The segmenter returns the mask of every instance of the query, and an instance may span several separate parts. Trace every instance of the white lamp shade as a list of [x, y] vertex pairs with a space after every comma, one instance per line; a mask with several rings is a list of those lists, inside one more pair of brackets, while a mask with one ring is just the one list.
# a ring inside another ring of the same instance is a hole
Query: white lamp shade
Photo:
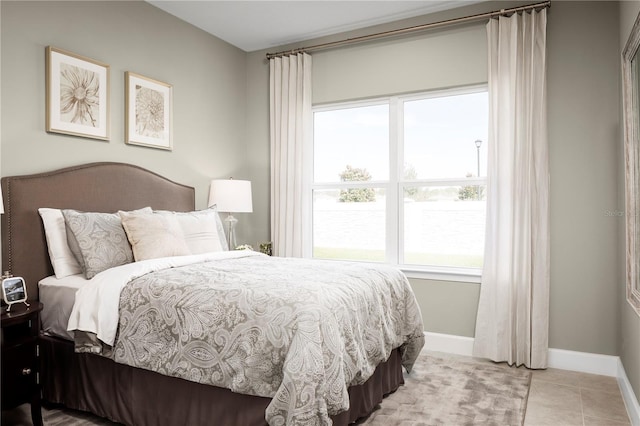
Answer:
[[223, 212], [236, 213], [253, 212], [252, 204], [251, 181], [241, 180], [227, 179], [229, 180], [212, 180], [210, 186], [209, 201], [208, 203], [209, 207], [216, 205], [218, 211]]

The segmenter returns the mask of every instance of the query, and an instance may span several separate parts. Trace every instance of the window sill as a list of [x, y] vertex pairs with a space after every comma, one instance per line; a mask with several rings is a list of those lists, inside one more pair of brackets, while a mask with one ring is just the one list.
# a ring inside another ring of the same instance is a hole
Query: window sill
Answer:
[[457, 270], [445, 270], [439, 271], [429, 270], [413, 269], [406, 267], [400, 268], [408, 278], [419, 279], [443, 281], [474, 283], [481, 284], [481, 270], [474, 270], [464, 273]]
[[353, 262], [366, 264], [369, 263], [373, 265], [388, 265], [400, 269], [408, 278], [428, 280], [472, 283], [481, 284], [482, 269], [460, 268], [432, 267], [430, 270], [422, 269], [418, 266], [413, 266], [407, 265], [401, 266], [380, 262], [370, 262], [359, 260], [337, 259], [315, 258], [311, 257], [311, 259], [316, 259], [328, 261], [349, 262]]

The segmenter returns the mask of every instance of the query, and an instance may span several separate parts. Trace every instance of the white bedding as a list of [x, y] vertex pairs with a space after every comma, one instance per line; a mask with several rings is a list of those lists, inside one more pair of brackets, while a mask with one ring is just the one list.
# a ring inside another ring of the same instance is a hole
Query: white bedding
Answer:
[[118, 329], [120, 292], [128, 282], [151, 272], [219, 259], [225, 259], [255, 256], [265, 256], [260, 253], [248, 250], [219, 252], [196, 255], [171, 257], [152, 259], [131, 263], [106, 270], [97, 274], [77, 291], [74, 304], [69, 319], [67, 330], [71, 332], [79, 330], [95, 334], [99, 340], [108, 345], [113, 346]]
[[[330, 425], [330, 417], [349, 408], [348, 387], [364, 383], [395, 348], [400, 348], [403, 365], [409, 372], [424, 343], [423, 326], [420, 311], [407, 278], [399, 270], [383, 265], [365, 265], [356, 263], [273, 257], [248, 251], [144, 261], [102, 272], [78, 291], [76, 307], [87, 314], [79, 318], [93, 328], [91, 338], [85, 341], [76, 337], [76, 352], [101, 353], [118, 363], [204, 384], [227, 388], [234, 392], [272, 398], [265, 412], [265, 420], [271, 425]], [[109, 347], [93, 340], [96, 334]], [[101, 310], [95, 311], [98, 302], [104, 304]]]
[[60, 337], [70, 340], [74, 340], [74, 333], [67, 330], [68, 321], [74, 304], [76, 291], [89, 281], [81, 274], [72, 275], [59, 279], [54, 276], [47, 277], [39, 281], [39, 299], [43, 304], [44, 308], [41, 314], [42, 328], [43, 332], [49, 335]]

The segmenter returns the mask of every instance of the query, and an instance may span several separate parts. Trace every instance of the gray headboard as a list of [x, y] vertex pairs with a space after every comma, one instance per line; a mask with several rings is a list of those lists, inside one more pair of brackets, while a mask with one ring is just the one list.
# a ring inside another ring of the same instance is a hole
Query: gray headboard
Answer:
[[2, 241], [2, 271], [8, 270], [14, 275], [23, 277], [27, 285], [29, 300], [38, 300], [38, 281], [54, 273], [49, 259], [43, 225], [37, 210], [41, 207], [78, 209], [82, 211], [103, 212], [138, 209], [147, 206], [157, 209], [180, 211], [189, 211], [195, 208], [195, 188], [176, 183], [143, 168], [129, 164], [101, 162], [76, 166], [45, 173], [21, 176], [3, 177], [1, 181], [5, 210], [1, 219]]

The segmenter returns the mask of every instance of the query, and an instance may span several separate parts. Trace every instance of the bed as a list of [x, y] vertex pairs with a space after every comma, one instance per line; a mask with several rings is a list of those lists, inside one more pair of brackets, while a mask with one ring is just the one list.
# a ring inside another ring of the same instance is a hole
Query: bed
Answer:
[[[44, 401], [86, 411], [129, 425], [221, 424], [226, 425], [303, 424], [348, 424], [370, 413], [383, 398], [403, 384], [402, 365], [409, 368], [424, 343], [419, 310], [411, 292], [406, 293], [398, 283], [398, 287], [376, 287], [378, 292], [402, 293], [404, 301], [396, 307], [367, 307], [372, 311], [378, 309], [396, 317], [399, 312], [410, 319], [395, 332], [355, 345], [366, 332], [352, 324], [347, 334], [341, 331], [344, 342], [334, 342], [324, 329], [331, 326], [345, 330], [349, 320], [335, 315], [320, 307], [298, 308], [296, 319], [305, 313], [316, 313], [316, 325], [305, 335], [305, 321], [277, 329], [305, 344], [290, 345], [299, 351], [274, 349], [274, 338], [268, 343], [260, 336], [278, 334], [275, 325], [285, 315], [255, 318], [269, 333], [257, 326], [247, 327], [251, 330], [237, 346], [243, 354], [242, 365], [237, 368], [243, 378], [226, 387], [216, 386], [215, 374], [203, 373], [205, 358], [218, 356], [211, 347], [203, 348], [201, 342], [184, 341], [180, 331], [173, 345], [187, 345], [198, 360], [195, 365], [183, 365], [173, 359], [163, 366], [147, 357], [126, 356], [127, 349], [145, 327], [136, 326], [128, 338], [123, 324], [134, 324], [143, 305], [174, 299], [170, 290], [163, 301], [144, 299], [139, 306], [130, 306], [129, 319], [124, 320], [127, 311], [121, 299], [117, 339], [106, 345], [90, 332], [86, 341], [77, 337], [86, 333], [77, 333], [75, 342], [58, 333], [42, 336], [40, 345], [42, 362], [41, 383]], [[175, 212], [193, 212], [195, 205], [194, 189], [171, 181], [140, 167], [119, 163], [93, 163], [40, 174], [1, 178], [6, 210], [2, 218], [2, 251], [3, 269], [26, 278], [29, 300], [41, 300], [38, 284], [54, 274], [38, 209], [43, 207], [91, 212], [133, 211], [145, 208]], [[262, 299], [251, 301], [242, 295], [240, 304], [252, 304], [254, 311], [279, 303], [274, 293], [298, 293], [296, 304], [305, 298], [324, 298], [324, 291], [317, 291], [290, 271], [293, 283], [300, 283], [299, 289], [267, 290], [255, 283], [256, 278], [297, 269], [323, 270], [344, 269], [345, 276], [354, 281], [360, 275], [370, 277], [355, 286], [373, 282], [374, 276], [392, 274], [386, 269], [364, 270], [347, 263], [338, 268], [307, 260], [279, 259], [252, 253], [228, 253], [206, 254], [188, 264], [171, 264], [171, 268], [134, 273], [121, 290], [128, 300], [141, 299], [140, 295], [152, 293], [158, 284], [148, 278], [196, 286], [197, 277], [223, 273], [209, 270], [223, 264], [224, 275], [237, 277], [233, 289], [221, 294], [235, 295], [247, 286]], [[281, 372], [269, 372], [270, 379], [278, 389], [246, 383], [265, 374], [265, 360], [249, 350], [248, 341], [261, 341], [277, 366], [278, 357], [288, 367]], [[376, 345], [374, 352], [380, 354], [371, 372], [363, 365], [353, 365], [355, 358], [348, 355]], [[119, 268], [137, 270], [148, 262], [144, 261], [99, 273], [90, 282], [111, 282], [112, 278], [102, 278]], [[338, 299], [359, 300], [360, 296], [345, 285], [328, 303], [336, 305]], [[45, 310], [63, 310], [44, 283], [41, 295], [46, 296]], [[303, 381], [290, 380], [285, 371], [302, 371]], [[78, 304], [83, 297], [79, 291], [85, 284], [79, 283], [75, 288]], [[335, 276], [333, 285], [340, 285], [338, 272], [319, 275]], [[207, 292], [191, 298], [202, 304]], [[243, 271], [254, 270], [251, 283]], [[299, 356], [297, 352], [315, 352], [315, 356]], [[199, 256], [181, 256], [179, 262]], [[219, 332], [212, 342], [224, 340]], [[134, 357], [150, 363], [138, 365]], [[138, 353], [143, 344], [128, 353]], [[345, 305], [345, 312], [356, 308]], [[335, 346], [344, 351], [326, 349]], [[157, 322], [147, 318], [147, 325]], [[219, 308], [207, 307], [212, 312]], [[206, 310], [200, 305], [194, 309]]]

